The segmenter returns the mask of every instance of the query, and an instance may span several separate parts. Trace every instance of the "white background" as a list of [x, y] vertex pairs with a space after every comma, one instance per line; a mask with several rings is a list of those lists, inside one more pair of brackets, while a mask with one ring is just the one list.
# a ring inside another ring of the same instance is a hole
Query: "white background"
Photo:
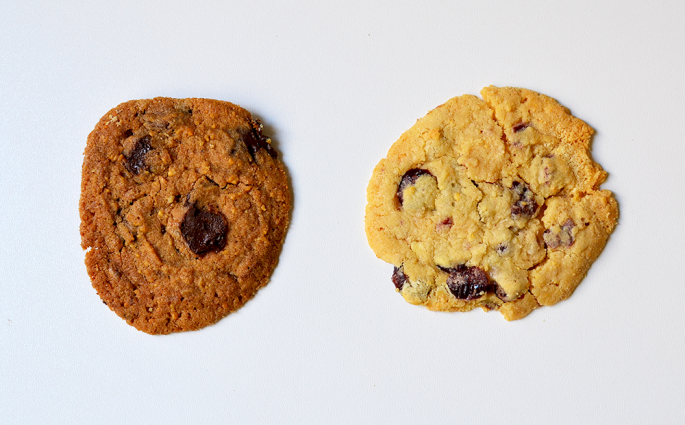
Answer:
[[[228, 3], [159, 1], [59, 2], [2, 1], [0, 10], [0, 424], [303, 423], [602, 423], [685, 423], [684, 217], [685, 3], [677, 1], [455, 2], [348, 1], [336, 3], [296, 0], [276, 4], [252, 0]], [[392, 267], [377, 259], [367, 244], [363, 228], [366, 186], [373, 168], [395, 140], [419, 118], [454, 95], [475, 94], [489, 84], [525, 87], [553, 96], [596, 129], [592, 155], [610, 174], [603, 187], [614, 191], [620, 206], [620, 223], [604, 251], [574, 295], [555, 307], [536, 310], [524, 320], [508, 323], [497, 313], [438, 314], [406, 303], [390, 283]], [[263, 120], [291, 176], [294, 198], [292, 221], [279, 264], [269, 285], [240, 311], [201, 331], [153, 337], [131, 328], [104, 305], [90, 285], [80, 244], [78, 207], [82, 159], [88, 133], [103, 114], [123, 101], [156, 96], [217, 98], [242, 105]]]

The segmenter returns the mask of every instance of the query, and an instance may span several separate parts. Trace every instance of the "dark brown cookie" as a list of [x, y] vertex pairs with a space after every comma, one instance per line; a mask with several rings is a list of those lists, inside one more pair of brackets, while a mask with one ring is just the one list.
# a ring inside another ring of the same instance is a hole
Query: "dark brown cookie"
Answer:
[[247, 111], [233, 104], [216, 100], [156, 98], [123, 103], [106, 114], [88, 137], [83, 167], [80, 206], [82, 247], [87, 250], [86, 265], [94, 287], [106, 305], [134, 327], [149, 334], [163, 334], [198, 329], [216, 322], [248, 301], [268, 280], [277, 263], [287, 228], [291, 199], [284, 168], [258, 121]]

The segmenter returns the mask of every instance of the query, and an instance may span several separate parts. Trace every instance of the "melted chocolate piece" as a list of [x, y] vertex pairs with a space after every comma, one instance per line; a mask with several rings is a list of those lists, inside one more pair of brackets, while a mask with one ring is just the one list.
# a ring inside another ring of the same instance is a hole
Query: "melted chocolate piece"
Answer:
[[402, 290], [404, 284], [408, 279], [408, 277], [404, 274], [402, 266], [398, 267], [394, 267], [393, 273], [391, 278], [393, 283], [398, 290]]
[[516, 219], [523, 216], [532, 217], [537, 210], [538, 206], [534, 194], [525, 183], [521, 183], [515, 180], [512, 184], [511, 189], [514, 193], [514, 203], [511, 208], [511, 213], [513, 218]]
[[469, 301], [477, 299], [485, 295], [489, 288], [489, 280], [485, 272], [478, 267], [468, 267], [461, 264], [455, 271], [451, 273], [447, 279], [447, 284], [451, 293], [458, 299]]
[[550, 229], [545, 230], [543, 234], [543, 238], [548, 248], [553, 249], [561, 247], [568, 247], [572, 246], [575, 241], [572, 234], [572, 230], [575, 225], [572, 219], [569, 218], [565, 223], [561, 225], [561, 228], [558, 234], [553, 233]]
[[137, 141], [133, 149], [127, 157], [125, 157], [126, 160], [124, 164], [127, 170], [135, 175], [139, 174], [141, 170], [145, 167], [145, 159], [146, 155], [152, 148], [150, 142], [151, 138], [148, 134]]
[[180, 226], [181, 233], [190, 250], [196, 254], [202, 256], [210, 252], [217, 252], [221, 250], [225, 247], [228, 227], [225, 219], [222, 214], [200, 210], [193, 204], [186, 214]]
[[403, 193], [406, 188], [415, 184], [419, 177], [423, 175], [429, 175], [434, 177], [428, 170], [415, 168], [407, 171], [403, 176], [398, 187], [397, 194], [400, 206], [403, 204]]
[[268, 141], [270, 138], [262, 134], [262, 125], [257, 121], [253, 121], [252, 127], [249, 131], [242, 133], [242, 139], [251, 155], [256, 162], [256, 152], [260, 149], [265, 149], [268, 154], [273, 158], [277, 158], [277, 152], [273, 149]]
[[444, 272], [450, 274], [465, 270], [467, 267], [464, 265], [457, 265], [456, 267], [452, 268], [445, 267], [438, 265], [436, 265], [438, 269], [439, 269]]
[[515, 133], [525, 130], [528, 126], [528, 124], [524, 123], [521, 123], [514, 125], [513, 128], [512, 128]]

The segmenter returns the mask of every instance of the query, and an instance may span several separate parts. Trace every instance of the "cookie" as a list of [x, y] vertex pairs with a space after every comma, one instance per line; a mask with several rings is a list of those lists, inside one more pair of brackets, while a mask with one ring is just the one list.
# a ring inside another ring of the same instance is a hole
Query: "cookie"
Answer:
[[80, 207], [82, 247], [87, 250], [85, 262], [94, 288], [107, 306], [136, 329], [151, 334], [164, 334], [198, 329], [214, 323], [242, 306], [268, 281], [277, 263], [288, 225], [291, 198], [284, 168], [261, 125], [249, 112], [231, 103], [216, 100], [156, 98], [126, 102], [107, 112], [89, 136], [83, 162]]
[[572, 294], [604, 247], [617, 222], [618, 206], [611, 192], [598, 188], [608, 175], [589, 156], [592, 129], [553, 99], [526, 89], [487, 87], [481, 91], [482, 99], [468, 95], [453, 98], [430, 112], [401, 136], [375, 168], [368, 187], [365, 226], [368, 242], [379, 258], [394, 265], [391, 281], [407, 302], [439, 311], [467, 311], [479, 306], [487, 311], [497, 310], [508, 320], [521, 319], [537, 307], [553, 305]]

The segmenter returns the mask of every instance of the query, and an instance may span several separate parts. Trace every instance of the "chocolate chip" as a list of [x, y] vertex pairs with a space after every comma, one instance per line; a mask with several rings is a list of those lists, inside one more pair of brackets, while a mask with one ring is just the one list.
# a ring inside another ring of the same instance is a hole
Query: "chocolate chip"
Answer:
[[448, 230], [452, 227], [453, 223], [453, 221], [451, 217], [447, 217], [436, 225], [436, 231], [439, 231]]
[[473, 266], [469, 267], [462, 265], [454, 269], [447, 278], [447, 284], [450, 291], [456, 298], [468, 301], [477, 299], [481, 297], [488, 291], [489, 285], [489, 280], [485, 272], [478, 267]]
[[429, 171], [424, 169], [415, 168], [407, 171], [403, 176], [398, 187], [397, 193], [397, 197], [399, 201], [400, 207], [403, 203], [403, 193], [406, 188], [415, 184], [419, 177], [424, 175], [428, 175], [433, 176]]
[[498, 298], [504, 302], [510, 302], [521, 298], [526, 294], [522, 294], [516, 298], [514, 298], [508, 295], [500, 285], [495, 282], [493, 282], [492, 286], [494, 286], [495, 294]]
[[135, 175], [139, 174], [141, 170], [145, 167], [145, 159], [146, 155], [152, 148], [150, 142], [151, 138], [148, 134], [137, 141], [133, 149], [127, 157], [124, 165], [127, 170]]
[[514, 181], [510, 189], [514, 192], [514, 203], [511, 208], [511, 214], [514, 219], [521, 217], [532, 217], [537, 210], [538, 206], [535, 200], [535, 195], [525, 183], [521, 183], [517, 181]]
[[260, 149], [265, 149], [268, 154], [273, 158], [277, 158], [277, 153], [271, 146], [269, 142], [269, 137], [262, 134], [262, 124], [258, 121], [253, 121], [252, 126], [249, 130], [242, 133], [242, 139], [251, 155], [254, 160], [256, 160], [256, 152]]
[[508, 249], [508, 247], [506, 244], [502, 243], [497, 245], [496, 250], [499, 255], [503, 255]]
[[513, 128], [512, 128], [515, 133], [525, 130], [528, 126], [528, 124], [524, 123], [521, 123], [514, 125]]
[[408, 277], [404, 274], [402, 266], [398, 267], [394, 267], [393, 273], [391, 278], [393, 283], [398, 290], [402, 290], [404, 284], [408, 279]]
[[180, 226], [181, 233], [190, 250], [196, 254], [202, 256], [210, 252], [218, 252], [226, 246], [227, 224], [222, 214], [199, 209], [193, 204], [186, 214]]
[[490, 311], [498, 309], [498, 305], [494, 303], [490, 302], [486, 302], [483, 306], [488, 310]]

